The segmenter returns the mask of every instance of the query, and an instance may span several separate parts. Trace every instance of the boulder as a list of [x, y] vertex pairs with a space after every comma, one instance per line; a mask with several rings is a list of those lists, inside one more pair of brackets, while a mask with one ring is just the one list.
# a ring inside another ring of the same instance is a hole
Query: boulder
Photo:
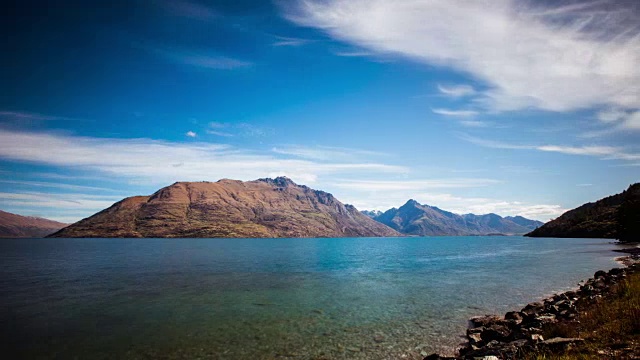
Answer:
[[493, 341], [497, 341], [504, 342], [511, 340], [512, 336], [512, 332], [508, 326], [495, 324], [485, 328], [480, 335], [484, 342], [489, 343]]
[[468, 320], [473, 324], [473, 327], [478, 327], [482, 326], [485, 327], [499, 322], [502, 321], [502, 318], [498, 316], [494, 315], [486, 315], [482, 316], [478, 316], [474, 317]]

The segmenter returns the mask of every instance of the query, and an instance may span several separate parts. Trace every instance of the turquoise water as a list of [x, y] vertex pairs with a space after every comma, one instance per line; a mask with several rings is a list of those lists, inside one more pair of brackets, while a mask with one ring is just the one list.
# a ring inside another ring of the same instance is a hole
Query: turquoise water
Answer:
[[0, 239], [0, 326], [5, 347], [23, 358], [84, 358], [247, 359], [351, 359], [422, 358], [421, 353], [451, 352], [462, 339], [468, 317], [486, 313], [502, 313], [553, 293], [569, 289], [598, 270], [616, 267], [610, 240], [588, 239], [532, 239], [520, 237], [436, 237], [428, 238], [284, 239]]

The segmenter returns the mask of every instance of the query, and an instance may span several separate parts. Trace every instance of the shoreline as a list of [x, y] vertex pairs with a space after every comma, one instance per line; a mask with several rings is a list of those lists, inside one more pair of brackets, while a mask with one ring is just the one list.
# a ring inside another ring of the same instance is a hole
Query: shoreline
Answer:
[[510, 311], [501, 316], [492, 314], [488, 315], [475, 316], [469, 319], [469, 326], [464, 337], [465, 341], [453, 356], [446, 356], [435, 353], [425, 357], [423, 360], [454, 360], [481, 359], [485, 360], [518, 359], [528, 356], [561, 354], [584, 343], [585, 339], [577, 337], [563, 337], [557, 336], [545, 338], [542, 333], [550, 333], [549, 329], [555, 327], [578, 327], [580, 314], [584, 310], [602, 303], [607, 303], [613, 289], [632, 274], [640, 273], [640, 248], [637, 243], [630, 243], [631, 248], [611, 250], [628, 255], [614, 258], [623, 268], [613, 268], [608, 271], [599, 270], [590, 278], [580, 282], [577, 288], [546, 297], [541, 300], [530, 303], [518, 311]]

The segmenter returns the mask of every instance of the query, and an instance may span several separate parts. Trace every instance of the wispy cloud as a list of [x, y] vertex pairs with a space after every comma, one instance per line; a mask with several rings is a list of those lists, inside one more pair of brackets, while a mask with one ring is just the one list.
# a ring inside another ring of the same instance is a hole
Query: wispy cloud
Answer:
[[[604, 123], [609, 124], [614, 124], [618, 128], [623, 130], [626, 129], [631, 129], [636, 130], [640, 129], [640, 110], [630, 111], [619, 109], [614, 108], [601, 111], [597, 115], [598, 120]], [[640, 96], [640, 92], [638, 95]]]
[[361, 191], [382, 191], [405, 190], [419, 191], [420, 190], [450, 188], [467, 188], [480, 187], [498, 184], [501, 182], [497, 180], [482, 178], [447, 178], [445, 179], [402, 180], [343, 180], [332, 183], [332, 186], [339, 188], [349, 189]]
[[437, 114], [439, 115], [457, 117], [470, 117], [478, 115], [478, 111], [468, 110], [452, 110], [448, 109], [436, 108], [437, 109], [432, 109], [432, 112]]
[[453, 85], [449, 86], [438, 84], [438, 90], [443, 94], [455, 98], [469, 96], [476, 94], [476, 90], [470, 85], [460, 84], [462, 85]]
[[[405, 173], [409, 171], [405, 167], [367, 161], [363, 162], [333, 161], [321, 162], [298, 159], [285, 159], [268, 154], [262, 154], [225, 145], [196, 142], [183, 143], [144, 139], [95, 138], [43, 133], [0, 130], [0, 158], [10, 160], [71, 168], [78, 170], [96, 171], [121, 178], [146, 180], [150, 184], [160, 184], [180, 180], [189, 181], [212, 180], [224, 177], [247, 180], [263, 177], [267, 174], [276, 173], [289, 176], [294, 179], [307, 179], [330, 174]], [[181, 164], [177, 169], [174, 164]]]
[[305, 45], [313, 41], [309, 39], [308, 39], [292, 37], [276, 36], [275, 35], [276, 41], [272, 43], [272, 46], [279, 47], [297, 47]]
[[100, 196], [76, 193], [72, 194], [56, 194], [40, 192], [12, 193], [0, 192], [0, 201], [4, 204], [14, 206], [36, 206], [40, 208], [57, 208], [77, 210], [83, 209], [98, 210], [105, 208], [122, 199], [122, 197], [114, 196]]
[[61, 116], [49, 115], [30, 112], [16, 111], [0, 111], [0, 120], [23, 121], [88, 121], [84, 119]]
[[230, 133], [226, 132], [219, 131], [208, 129], [204, 131], [207, 132], [205, 133], [212, 135], [226, 137], [233, 137], [234, 135]]
[[578, 146], [554, 145], [527, 145], [513, 144], [474, 137], [467, 135], [460, 135], [459, 137], [464, 140], [477, 145], [490, 148], [503, 149], [535, 150], [539, 151], [566, 154], [571, 155], [592, 156], [607, 160], [615, 160], [636, 161], [640, 160], [640, 154], [635, 153], [631, 153], [620, 147], [592, 145]]
[[339, 147], [319, 146], [284, 145], [272, 148], [273, 153], [288, 155], [305, 159], [324, 161], [332, 161], [336, 159], [339, 159], [351, 161], [363, 160], [364, 159], [369, 160], [373, 158], [387, 155], [381, 152], [365, 150]]
[[198, 136], [197, 135], [196, 133], [192, 131], [188, 131], [188, 132], [184, 134], [188, 137], [194, 138]]
[[217, 136], [228, 137], [238, 136], [245, 137], [266, 137], [274, 134], [275, 130], [271, 128], [256, 125], [248, 123], [239, 123], [235, 124], [233, 123], [212, 121], [214, 122], [209, 122], [205, 131], [208, 134]]
[[460, 120], [459, 123], [464, 126], [469, 127], [487, 127], [490, 125], [487, 123], [482, 121], [474, 120]]
[[637, 25], [637, 12], [624, 6], [632, 6], [630, 2], [600, 1], [567, 6], [562, 6], [511, 0], [499, 0], [488, 2], [444, 0], [422, 1], [354, 0], [298, 0], [296, 6], [287, 8], [285, 17], [300, 25], [322, 29], [333, 37], [377, 54], [395, 54], [418, 61], [452, 68], [470, 74], [488, 84], [488, 89], [481, 92], [479, 102], [490, 109], [500, 111], [533, 108], [556, 111], [566, 111], [607, 105], [630, 109], [640, 109], [640, 35], [640, 29]]
[[337, 56], [348, 57], [362, 57], [371, 56], [374, 54], [373, 53], [369, 51], [353, 50], [337, 50], [332, 52]]
[[90, 186], [71, 184], [60, 183], [44, 182], [32, 181], [10, 180], [0, 179], [0, 183], [26, 186], [31, 187], [37, 187], [52, 188], [68, 190], [86, 190], [105, 191], [112, 192], [118, 190], [101, 187]]
[[188, 49], [164, 46], [147, 42], [134, 42], [134, 46], [145, 50], [168, 61], [179, 64], [213, 70], [229, 70], [245, 68], [253, 66], [253, 62], [238, 59], [210, 51], [199, 49]]

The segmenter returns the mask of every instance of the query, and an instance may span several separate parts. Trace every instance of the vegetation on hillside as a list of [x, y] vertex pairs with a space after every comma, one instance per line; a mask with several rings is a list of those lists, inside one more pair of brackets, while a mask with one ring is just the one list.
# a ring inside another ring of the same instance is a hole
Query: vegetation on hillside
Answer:
[[636, 241], [640, 240], [640, 183], [632, 185], [622, 193], [610, 196], [593, 203], [587, 203], [575, 209], [568, 211], [556, 219], [549, 222], [529, 233], [525, 236], [538, 237], [589, 238], [606, 238], [619, 239], [625, 242]]

